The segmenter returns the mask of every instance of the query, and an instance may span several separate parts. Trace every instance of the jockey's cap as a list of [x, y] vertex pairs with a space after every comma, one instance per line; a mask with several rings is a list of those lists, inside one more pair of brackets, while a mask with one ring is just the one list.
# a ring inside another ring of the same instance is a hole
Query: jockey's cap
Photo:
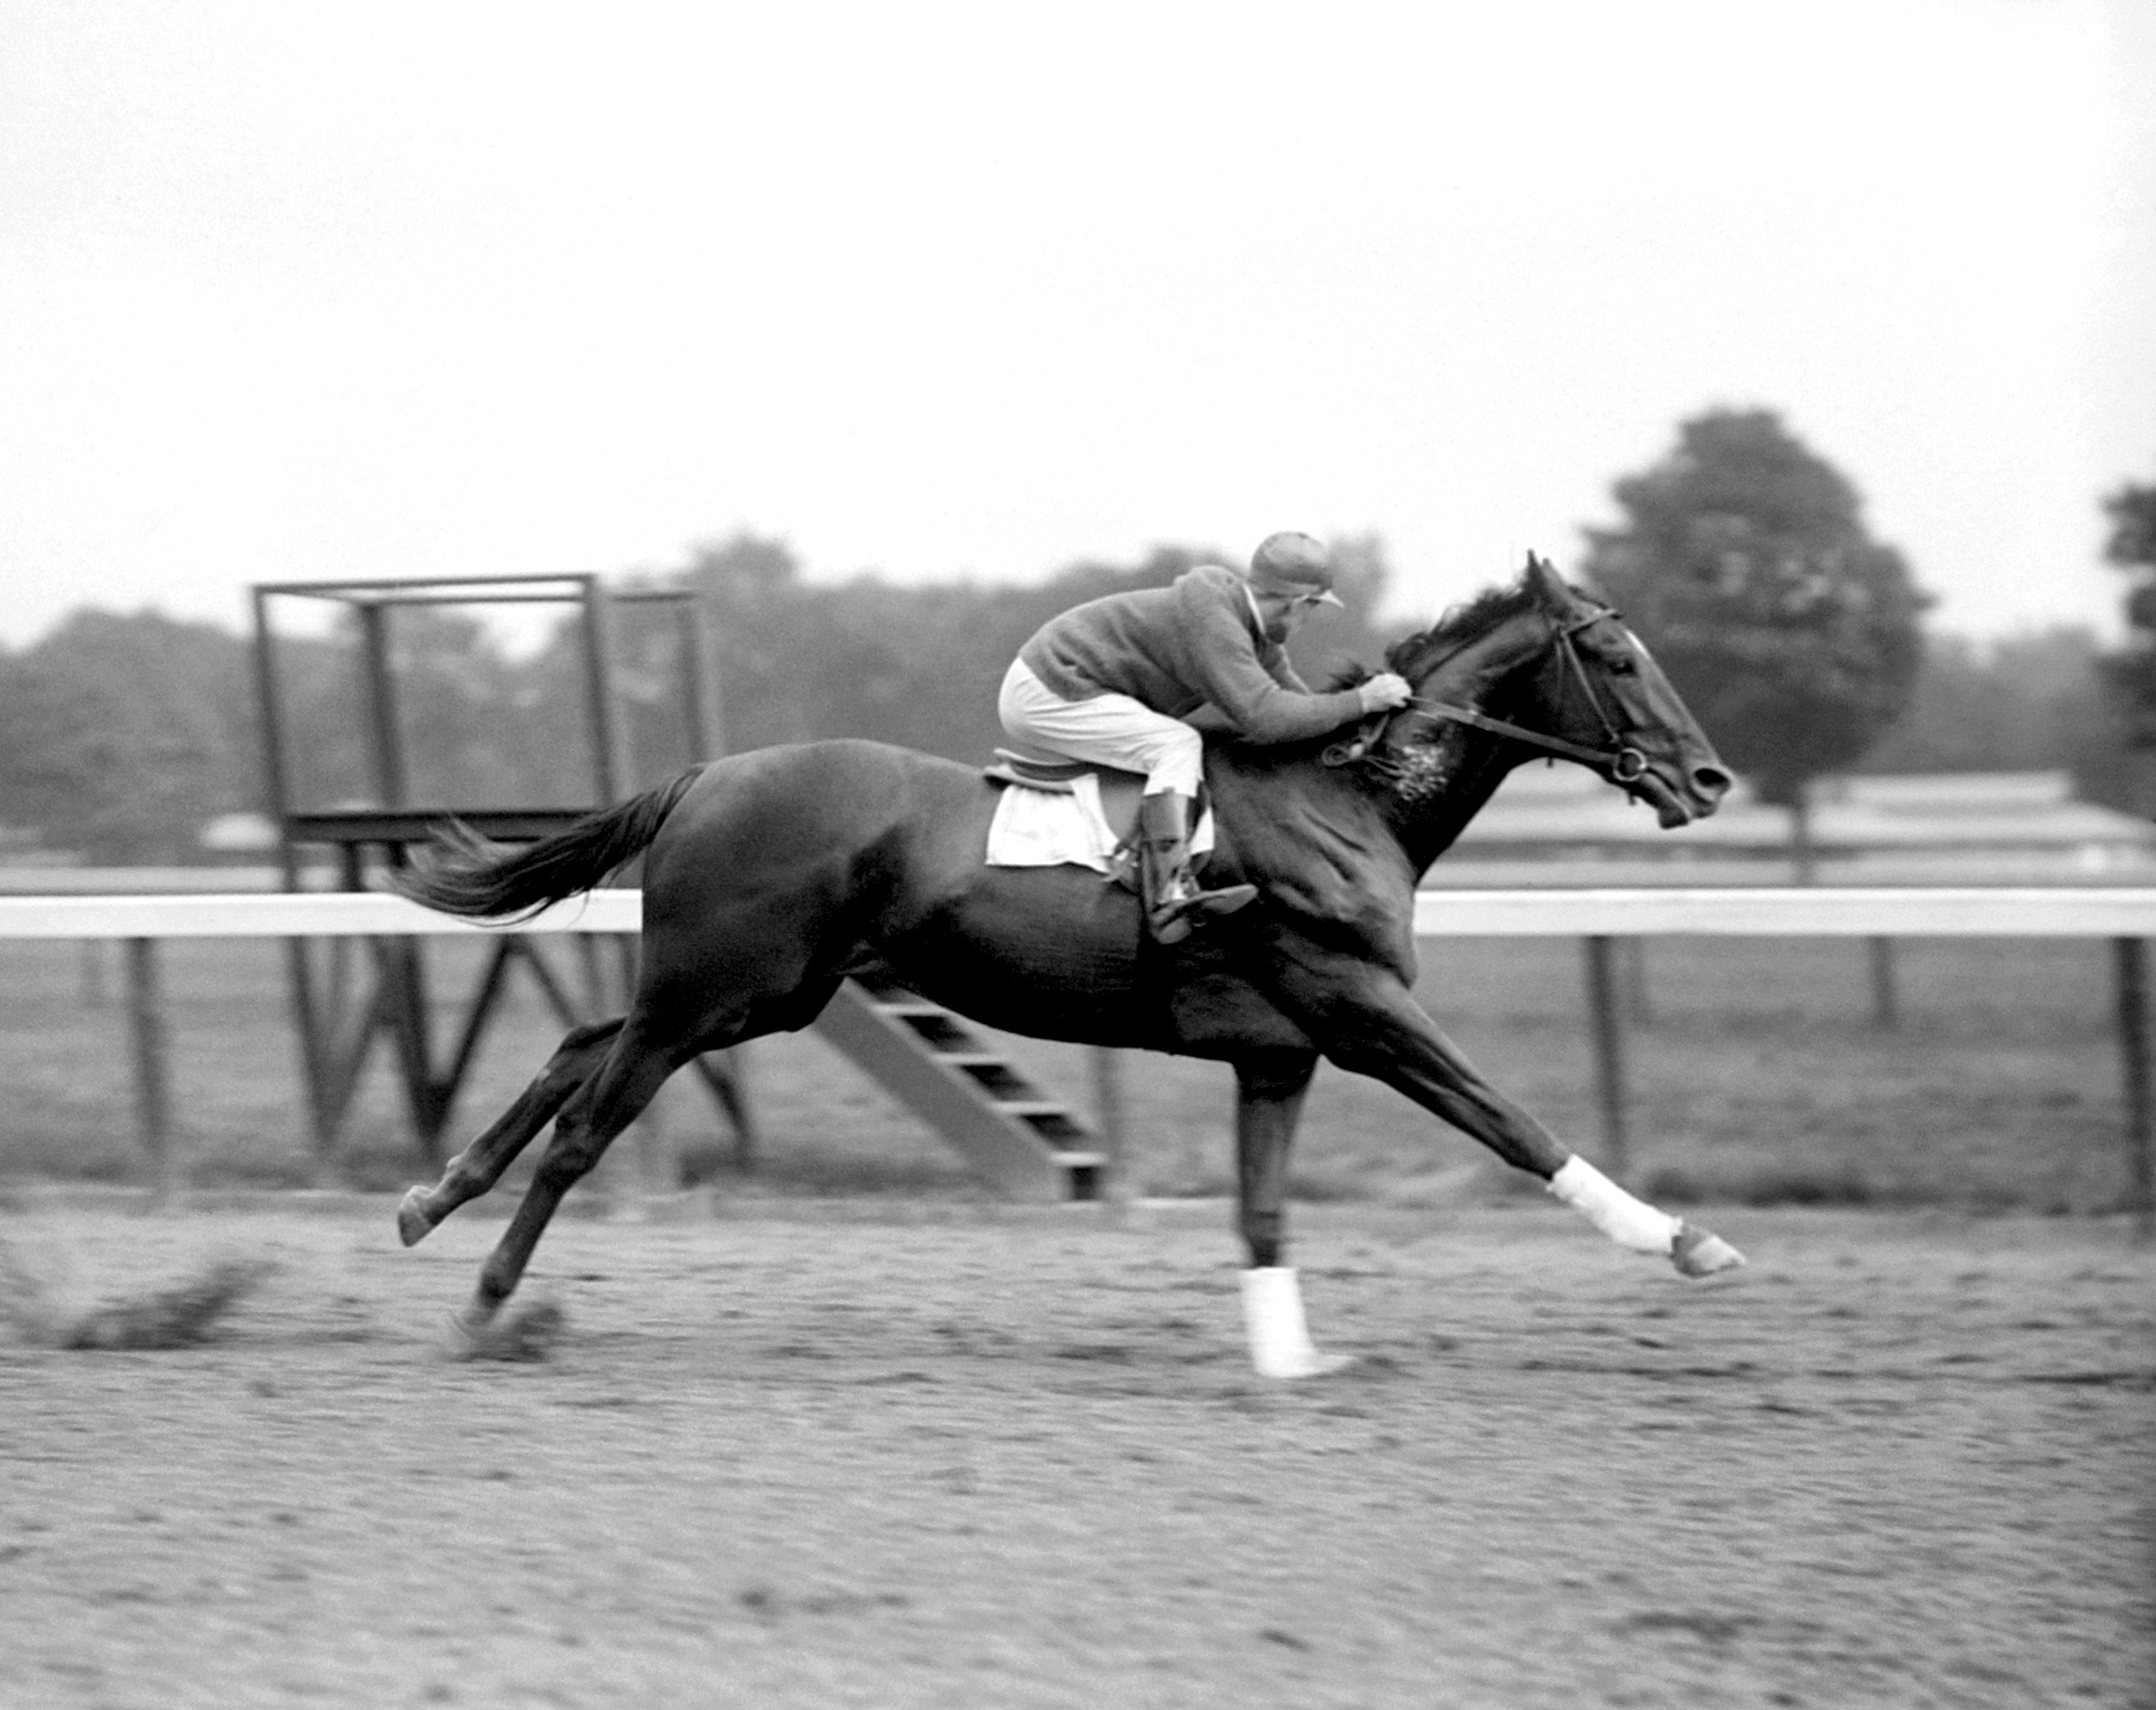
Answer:
[[1299, 531], [1287, 531], [1273, 533], [1260, 542], [1252, 557], [1247, 579], [1258, 592], [1315, 600], [1338, 607], [1342, 603], [1332, 591], [1333, 573], [1328, 555], [1318, 540]]

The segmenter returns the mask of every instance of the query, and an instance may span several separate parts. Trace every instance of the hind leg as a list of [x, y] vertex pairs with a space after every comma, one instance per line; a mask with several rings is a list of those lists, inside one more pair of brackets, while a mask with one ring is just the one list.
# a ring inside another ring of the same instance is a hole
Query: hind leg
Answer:
[[[596, 1165], [613, 1140], [642, 1112], [674, 1071], [696, 1055], [730, 1047], [773, 1030], [804, 1027], [820, 1012], [839, 984], [838, 974], [811, 969], [805, 946], [798, 942], [771, 947], [747, 934], [747, 944], [721, 958], [701, 953], [670, 973], [661, 953], [665, 945], [649, 937], [638, 998], [599, 1066], [567, 1100], [524, 1198], [481, 1271], [472, 1301], [457, 1319], [454, 1335], [465, 1344], [476, 1343], [516, 1287], [545, 1230], [567, 1191]], [[715, 931], [727, 923], [703, 923]]]
[[622, 1018], [572, 1029], [548, 1064], [500, 1118], [449, 1163], [441, 1179], [432, 1188], [413, 1187], [405, 1194], [398, 1212], [398, 1233], [405, 1246], [413, 1245], [459, 1205], [489, 1191], [521, 1150], [587, 1081], [606, 1055], [624, 1024]]
[[1250, 1263], [1242, 1275], [1242, 1291], [1250, 1351], [1255, 1371], [1267, 1378], [1304, 1378], [1336, 1372], [1351, 1363], [1348, 1358], [1319, 1354], [1309, 1334], [1296, 1271], [1283, 1263], [1288, 1158], [1300, 1112], [1318, 1060], [1316, 1051], [1284, 1051], [1238, 1060], [1237, 1140], [1239, 1225]]
[[647, 1044], [633, 1021], [619, 1034], [599, 1070], [569, 1099], [511, 1223], [484, 1265], [472, 1302], [459, 1321], [467, 1334], [483, 1328], [514, 1291], [543, 1232], [568, 1189], [595, 1166], [612, 1141], [634, 1121], [686, 1055], [675, 1050], [661, 1051]]

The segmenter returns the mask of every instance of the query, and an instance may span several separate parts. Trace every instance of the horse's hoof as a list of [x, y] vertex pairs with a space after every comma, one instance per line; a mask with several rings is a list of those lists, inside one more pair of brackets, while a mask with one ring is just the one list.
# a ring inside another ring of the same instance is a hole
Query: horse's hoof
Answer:
[[1688, 1277], [1702, 1278], [1741, 1267], [1747, 1262], [1743, 1255], [1731, 1244], [1705, 1230], [1681, 1223], [1672, 1243], [1671, 1259], [1677, 1271]]
[[524, 1307], [483, 1317], [469, 1308], [453, 1315], [444, 1330], [442, 1348], [451, 1359], [465, 1362], [533, 1363], [547, 1359], [566, 1326], [566, 1317], [559, 1305], [542, 1299]]
[[480, 1357], [487, 1328], [487, 1321], [475, 1318], [468, 1310], [461, 1310], [452, 1313], [444, 1324], [439, 1339], [440, 1351], [451, 1360], [468, 1361]]
[[1295, 1380], [1337, 1374], [1356, 1365], [1356, 1356], [1321, 1354], [1314, 1351], [1270, 1360], [1257, 1368], [1259, 1376], [1275, 1380]]
[[435, 1220], [426, 1211], [426, 1189], [415, 1186], [408, 1191], [400, 1202], [397, 1214], [397, 1225], [401, 1241], [407, 1248], [415, 1245], [435, 1227]]

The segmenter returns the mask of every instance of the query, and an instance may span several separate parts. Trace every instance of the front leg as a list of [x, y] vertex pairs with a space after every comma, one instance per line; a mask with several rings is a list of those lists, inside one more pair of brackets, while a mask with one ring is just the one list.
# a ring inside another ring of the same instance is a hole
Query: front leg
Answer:
[[1393, 971], [1342, 954], [1315, 952], [1292, 963], [1282, 979], [1281, 1004], [1337, 1066], [1381, 1080], [1488, 1147], [1508, 1163], [1542, 1178], [1552, 1193], [1622, 1246], [1669, 1258], [1685, 1276], [1702, 1276], [1742, 1265], [1744, 1259], [1730, 1244], [1640, 1200], [1557, 1141], [1539, 1122], [1493, 1088], [1450, 1042]]

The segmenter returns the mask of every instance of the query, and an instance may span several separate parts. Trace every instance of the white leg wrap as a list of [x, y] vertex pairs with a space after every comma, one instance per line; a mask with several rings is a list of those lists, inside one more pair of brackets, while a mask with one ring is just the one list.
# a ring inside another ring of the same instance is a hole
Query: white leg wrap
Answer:
[[1296, 1273], [1291, 1267], [1255, 1267], [1241, 1272], [1241, 1286], [1250, 1349], [1255, 1371], [1262, 1377], [1281, 1379], [1312, 1376], [1336, 1370], [1350, 1363], [1344, 1358], [1319, 1355], [1310, 1338]]
[[1562, 1165], [1548, 1184], [1548, 1192], [1588, 1218], [1599, 1230], [1620, 1245], [1640, 1252], [1671, 1256], [1681, 1221], [1635, 1198], [1576, 1154]]

